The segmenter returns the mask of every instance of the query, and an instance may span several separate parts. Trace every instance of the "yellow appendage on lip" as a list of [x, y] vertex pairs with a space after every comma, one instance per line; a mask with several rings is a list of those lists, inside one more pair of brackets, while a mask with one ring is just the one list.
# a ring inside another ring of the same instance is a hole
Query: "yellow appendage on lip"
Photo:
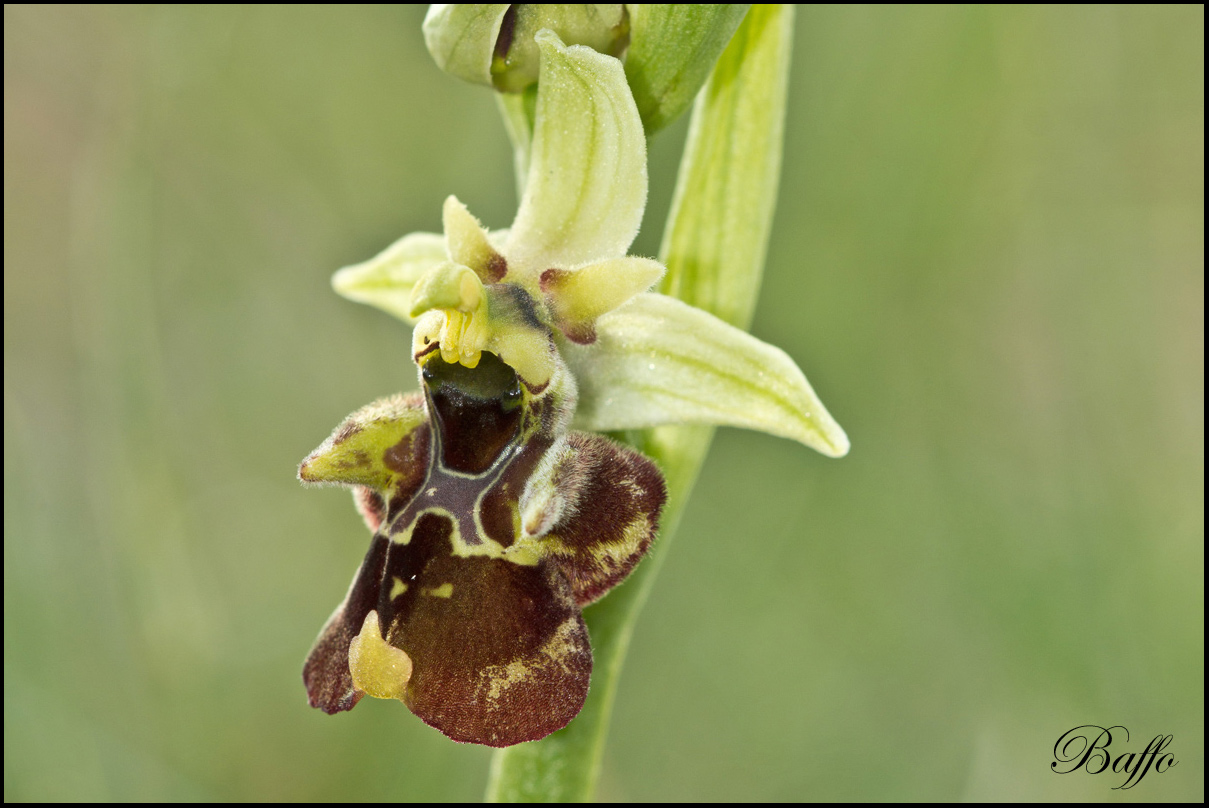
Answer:
[[376, 610], [368, 612], [359, 635], [351, 641], [349, 652], [349, 667], [355, 687], [373, 697], [387, 699], [402, 699], [412, 674], [413, 664], [409, 656], [403, 651], [390, 645], [382, 639]]

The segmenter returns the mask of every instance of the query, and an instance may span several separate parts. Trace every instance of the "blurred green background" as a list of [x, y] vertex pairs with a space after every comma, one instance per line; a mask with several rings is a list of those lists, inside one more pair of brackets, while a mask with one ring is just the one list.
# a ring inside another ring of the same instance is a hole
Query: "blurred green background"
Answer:
[[[851, 456], [836, 462], [764, 435], [722, 430], [633, 643], [607, 750], [600, 796], [620, 800], [1203, 799], [1204, 10], [1200, 8], [802, 8], [798, 16], [781, 197], [754, 333], [794, 355], [854, 442]], [[419, 35], [423, 8], [4, 8], [4, 795], [7, 800], [478, 799], [490, 753], [447, 741], [397, 704], [371, 700], [335, 719], [308, 708], [299, 669], [316, 632], [345, 591], [369, 539], [344, 492], [302, 490], [294, 467], [347, 413], [380, 395], [415, 387], [405, 326], [329, 291], [329, 275], [412, 230], [438, 230], [442, 199], [454, 192], [491, 227], [508, 226], [515, 210], [510, 150], [489, 93], [440, 74]], [[1156, 734], [1172, 734], [1177, 766], [1120, 792], [1121, 775], [1050, 772], [1055, 739], [1078, 724], [1127, 725], [1135, 752]], [[636, 253], [656, 253], [685, 129], [683, 120], [652, 143], [652, 197]]]

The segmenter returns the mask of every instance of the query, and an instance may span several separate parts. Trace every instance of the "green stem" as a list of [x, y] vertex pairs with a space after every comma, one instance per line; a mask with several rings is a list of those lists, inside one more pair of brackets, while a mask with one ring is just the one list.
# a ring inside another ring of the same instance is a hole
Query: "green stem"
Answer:
[[536, 99], [536, 85], [521, 93], [495, 93], [496, 100], [514, 151], [514, 166], [516, 178], [518, 203], [523, 197], [529, 170], [530, 149], [533, 136]]
[[[755, 302], [776, 199], [793, 17], [792, 5], [754, 5], [713, 70], [710, 80], [697, 99], [661, 253], [668, 270], [661, 289], [744, 328], [749, 323]], [[581, 713], [569, 726], [541, 740], [496, 751], [486, 792], [488, 801], [584, 801], [592, 799], [599, 774], [615, 694], [635, 623], [663, 562], [714, 433], [713, 427], [668, 426], [630, 434], [628, 442], [660, 464], [667, 480], [669, 497], [663, 512], [660, 536], [651, 552], [625, 583], [585, 611], [593, 646], [595, 662], [592, 689]]]

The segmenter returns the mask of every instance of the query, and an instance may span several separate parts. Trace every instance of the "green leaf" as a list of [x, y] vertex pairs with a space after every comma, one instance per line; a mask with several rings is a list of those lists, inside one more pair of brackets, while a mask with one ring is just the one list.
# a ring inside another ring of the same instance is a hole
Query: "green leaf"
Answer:
[[776, 5], [754, 7], [724, 53], [694, 110], [661, 253], [669, 270], [659, 290], [745, 329], [749, 325], [758, 292], [778, 189], [792, 29], [792, 8]]
[[640, 226], [647, 193], [646, 146], [641, 122], [619, 61], [582, 46], [566, 46], [548, 29], [537, 35], [542, 59], [528, 180], [509, 241], [504, 250], [510, 266], [535, 274], [552, 267], [567, 268], [625, 254]]
[[370, 260], [338, 270], [332, 277], [332, 288], [345, 298], [377, 307], [407, 322], [414, 322], [411, 312], [411, 292], [417, 281], [432, 268], [448, 260], [445, 237], [439, 234], [416, 232], [403, 237]]
[[799, 368], [785, 352], [676, 299], [656, 294], [643, 294], [596, 321], [596, 343], [586, 346], [567, 344], [560, 347], [579, 384], [580, 398], [574, 427], [598, 432], [643, 429], [668, 424], [694, 424], [742, 427], [796, 440], [829, 456], [838, 457], [848, 452], [848, 439], [823, 406]]
[[625, 71], [648, 136], [668, 125], [687, 109], [708, 77], [712, 68], [746, 14], [750, 4], [630, 4], [630, 46], [626, 54]]

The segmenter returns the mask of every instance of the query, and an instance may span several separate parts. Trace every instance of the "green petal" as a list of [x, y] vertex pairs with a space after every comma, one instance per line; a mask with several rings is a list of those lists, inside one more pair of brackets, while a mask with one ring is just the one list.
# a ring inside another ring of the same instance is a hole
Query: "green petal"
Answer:
[[648, 135], [657, 131], [676, 119], [692, 102], [747, 12], [749, 4], [678, 4], [635, 4], [630, 7], [631, 43], [626, 55], [625, 70]]
[[565, 47], [553, 32], [543, 31], [536, 38], [541, 51], [541, 66], [530, 167], [525, 192], [506, 250], [509, 266], [534, 275], [553, 267], [564, 269], [625, 254], [641, 223], [647, 192], [646, 146], [642, 125], [620, 62], [582, 46]]
[[555, 323], [570, 340], [583, 344], [594, 341], [593, 324], [598, 317], [617, 308], [638, 294], [647, 291], [664, 273], [664, 267], [654, 260], [633, 256], [624, 256], [571, 270], [549, 269], [542, 273], [539, 283], [554, 316]]
[[588, 346], [565, 344], [562, 351], [579, 383], [580, 397], [575, 428], [604, 431], [647, 428], [669, 423], [727, 425], [759, 430], [798, 441], [832, 457], [844, 456], [849, 448], [847, 436], [826, 410], [797, 365], [783, 351], [674, 298], [648, 293], [596, 321], [597, 342]]
[[504, 17], [510, 4], [432, 4], [422, 26], [427, 48], [439, 67], [446, 72], [468, 81], [488, 85], [492, 84], [491, 67], [495, 49]]
[[415, 322], [410, 314], [412, 290], [418, 280], [433, 267], [448, 260], [444, 235], [419, 232], [404, 236], [378, 255], [368, 261], [341, 269], [333, 275], [332, 286], [337, 293], [351, 300], [372, 305], [408, 322]]
[[487, 231], [456, 197], [451, 195], [446, 199], [443, 210], [443, 224], [448, 255], [455, 262], [470, 268], [477, 274], [483, 283], [494, 283], [500, 281], [506, 273], [506, 262], [490, 241]]

